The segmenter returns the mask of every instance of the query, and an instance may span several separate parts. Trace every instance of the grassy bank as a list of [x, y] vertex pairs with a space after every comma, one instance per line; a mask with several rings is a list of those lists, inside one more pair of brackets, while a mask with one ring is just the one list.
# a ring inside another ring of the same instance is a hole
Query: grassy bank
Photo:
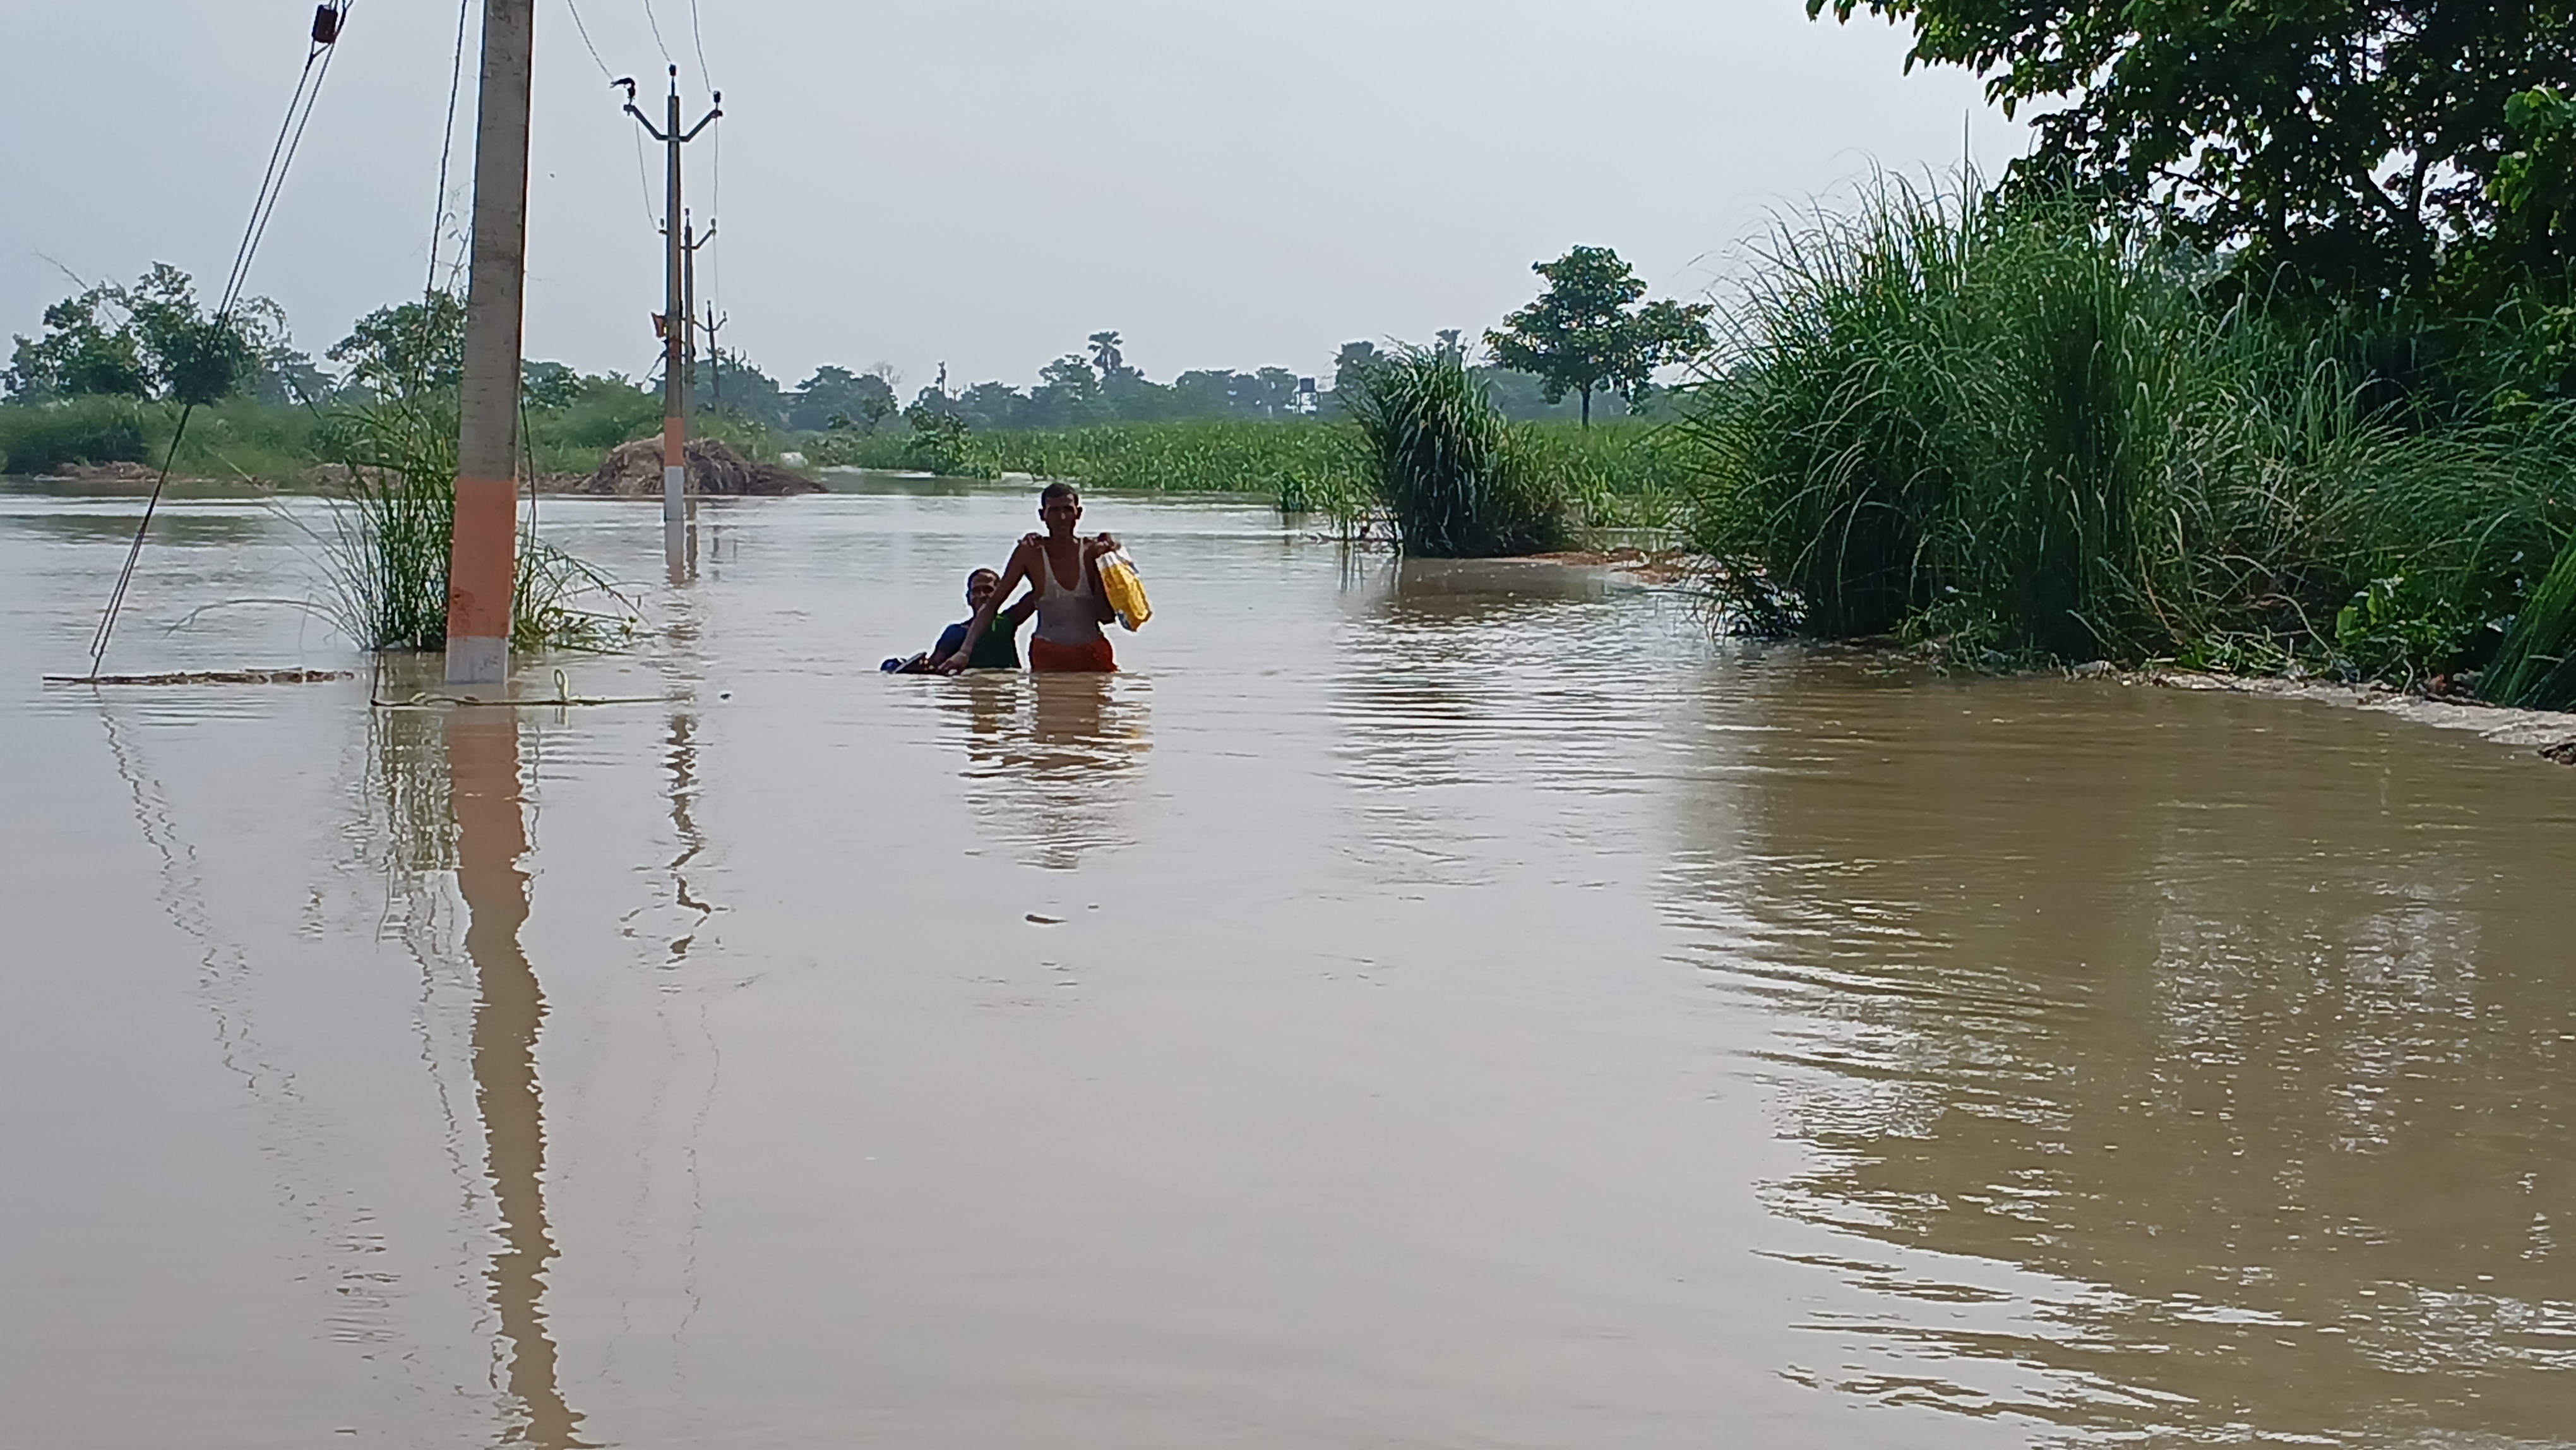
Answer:
[[2389, 339], [2369, 322], [2284, 320], [2251, 298], [2225, 298], [2208, 263], [2060, 204], [1940, 199], [1891, 188], [1856, 214], [1780, 235], [1733, 321], [1716, 381], [1700, 391], [1691, 428], [1705, 459], [1691, 513], [1695, 543], [1720, 566], [1729, 604], [1757, 628], [1830, 637], [1898, 636], [1982, 663], [2163, 658], [2230, 669], [2304, 668], [2411, 680], [2475, 671], [2492, 662], [2576, 525], [2576, 409], [2517, 393], [2510, 406], [2389, 376], [2369, 364]]
[[[1140, 492], [1252, 494], [1275, 501], [1284, 511], [1351, 517], [1372, 507], [1366, 441], [1350, 422], [1305, 420], [1270, 422], [1196, 421], [966, 434], [946, 440], [927, 440], [899, 424], [870, 435], [793, 435], [775, 441], [818, 462], [893, 469], [921, 469], [990, 478], [1009, 472], [1075, 480], [1096, 488]], [[1621, 419], [1590, 428], [1556, 422], [1512, 424], [1512, 432], [1534, 474], [1565, 493], [1573, 520], [1587, 527], [1673, 527], [1691, 495], [1691, 471], [1699, 461], [1691, 439], [1673, 430]]]
[[[172, 465], [180, 476], [293, 488], [307, 484], [324, 464], [342, 462], [362, 407], [351, 403], [314, 407], [262, 403], [247, 396], [195, 408]], [[54, 403], [0, 405], [0, 473], [48, 473], [76, 464], [139, 463], [157, 467], [168, 454], [181, 411], [173, 404], [110, 397], [83, 397]], [[603, 394], [560, 408], [527, 411], [527, 450], [539, 473], [590, 473], [610, 447], [659, 429], [659, 400]], [[732, 436], [720, 421], [710, 430]]]

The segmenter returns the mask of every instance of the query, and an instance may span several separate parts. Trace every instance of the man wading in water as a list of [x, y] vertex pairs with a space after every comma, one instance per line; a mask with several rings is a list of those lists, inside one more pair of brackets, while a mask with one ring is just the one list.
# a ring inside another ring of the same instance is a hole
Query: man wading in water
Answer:
[[1101, 625], [1116, 617], [1100, 581], [1098, 559], [1119, 545], [1106, 533], [1085, 540], [1074, 533], [1083, 512], [1076, 488], [1058, 481], [1042, 489], [1038, 513], [1048, 530], [1044, 536], [1029, 534], [1015, 549], [993, 594], [978, 608], [960, 645], [937, 665], [941, 673], [953, 674], [965, 669], [976, 646], [992, 625], [998, 605], [1024, 579], [1037, 590], [1037, 625], [1027, 653], [1032, 672], [1113, 672], [1117, 668], [1112, 647]]

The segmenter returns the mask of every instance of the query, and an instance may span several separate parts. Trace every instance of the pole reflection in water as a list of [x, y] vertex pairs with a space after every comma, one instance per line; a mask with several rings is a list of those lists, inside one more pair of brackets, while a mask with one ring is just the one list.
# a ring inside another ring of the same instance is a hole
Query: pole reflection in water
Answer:
[[541, 1310], [545, 1268], [555, 1253], [543, 1202], [544, 1126], [534, 1055], [546, 1001], [518, 938], [529, 911], [528, 876], [520, 866], [528, 850], [519, 773], [519, 727], [513, 711], [466, 709], [447, 717], [446, 734], [457, 835], [457, 882], [468, 911], [466, 946], [478, 984], [471, 1045], [477, 1100], [485, 1131], [487, 1169], [501, 1217], [501, 1245], [487, 1274], [508, 1354], [507, 1391], [519, 1418], [507, 1441], [547, 1447], [578, 1447], [580, 1416], [566, 1405], [557, 1383], [556, 1352]]
[[674, 903], [691, 917], [684, 930], [669, 941], [668, 967], [683, 965], [700, 931], [717, 908], [694, 895], [686, 870], [706, 850], [706, 837], [693, 818], [692, 807], [698, 788], [696, 718], [686, 713], [674, 712], [669, 718], [666, 765], [670, 778], [669, 798], [672, 827], [681, 849], [668, 866]]

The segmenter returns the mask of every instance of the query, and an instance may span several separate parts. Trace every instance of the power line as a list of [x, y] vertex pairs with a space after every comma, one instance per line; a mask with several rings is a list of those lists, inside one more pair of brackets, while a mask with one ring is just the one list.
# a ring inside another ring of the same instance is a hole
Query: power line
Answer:
[[[336, 8], [326, 6], [317, 14], [307, 54], [272, 149], [214, 319], [218, 327], [228, 326], [247, 282], [253, 257], [271, 218], [335, 53], [337, 41], [356, 0], [341, 0]], [[138, 562], [141, 550], [196, 405], [184, 400], [168, 449], [116, 583], [105, 606], [91, 646], [91, 677], [97, 675]]]
[[424, 328], [428, 326], [428, 301], [436, 289], [439, 251], [447, 216], [448, 189], [457, 106], [461, 87], [462, 61], [471, 0], [460, 0], [450, 89], [443, 132], [433, 224], [424, 292]]
[[663, 39], [653, 7], [652, 0], [641, 0], [642, 6], [657, 45], [667, 65], [672, 61], [667, 45]]
[[565, 0], [566, 7], [570, 14], [580, 39], [604, 79], [613, 79], [613, 74], [605, 64], [591, 39], [574, 0]]
[[[712, 136], [711, 179], [711, 236], [714, 222], [721, 216], [721, 141], [723, 129], [720, 117]], [[692, 43], [701, 69], [701, 81], [712, 89], [714, 82], [703, 47], [698, 0], [689, 0]], [[712, 302], [720, 307], [722, 297], [722, 248], [718, 248], [711, 262]]]
[[704, 52], [702, 36], [700, 32], [698, 0], [690, 0], [690, 15], [692, 43], [700, 66], [702, 83], [712, 88], [713, 78]]
[[[584, 47], [603, 79], [615, 84], [615, 77], [592, 41], [575, 0], [564, 1]], [[635, 144], [635, 156], [641, 202], [648, 222], [655, 219], [648, 168], [639, 136]]]

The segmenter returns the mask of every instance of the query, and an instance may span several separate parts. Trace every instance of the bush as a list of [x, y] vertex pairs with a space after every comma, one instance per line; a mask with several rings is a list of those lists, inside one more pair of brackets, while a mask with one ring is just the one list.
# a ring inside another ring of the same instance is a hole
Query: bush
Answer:
[[2060, 198], [1944, 199], [1889, 185], [1852, 217], [1778, 237], [1732, 327], [1719, 381], [1700, 391], [1692, 427], [1709, 460], [1692, 525], [1740, 616], [1761, 627], [1839, 637], [1900, 635], [1992, 661], [2173, 658], [2213, 664], [2282, 663], [2296, 656], [2358, 672], [2418, 675], [2454, 670], [2497, 637], [2481, 623], [2508, 613], [2569, 528], [2567, 412], [2542, 405], [2511, 421], [2409, 427], [2394, 405], [2377, 406], [2348, 339], [2269, 320], [2249, 303], [2218, 309], [2201, 292], [2210, 270], [2195, 257]]
[[1406, 552], [1431, 557], [1483, 557], [1538, 552], [1562, 546], [1569, 530], [1564, 490], [1534, 470], [1527, 440], [1501, 417], [1481, 380], [1472, 376], [1453, 353], [1410, 349], [1393, 355], [1362, 372], [1348, 404], [1362, 444], [1360, 473], [1392, 522]]
[[68, 464], [96, 464], [143, 461], [149, 453], [142, 406], [130, 398], [84, 397], [64, 401], [0, 406], [0, 473], [23, 474], [53, 472]]

